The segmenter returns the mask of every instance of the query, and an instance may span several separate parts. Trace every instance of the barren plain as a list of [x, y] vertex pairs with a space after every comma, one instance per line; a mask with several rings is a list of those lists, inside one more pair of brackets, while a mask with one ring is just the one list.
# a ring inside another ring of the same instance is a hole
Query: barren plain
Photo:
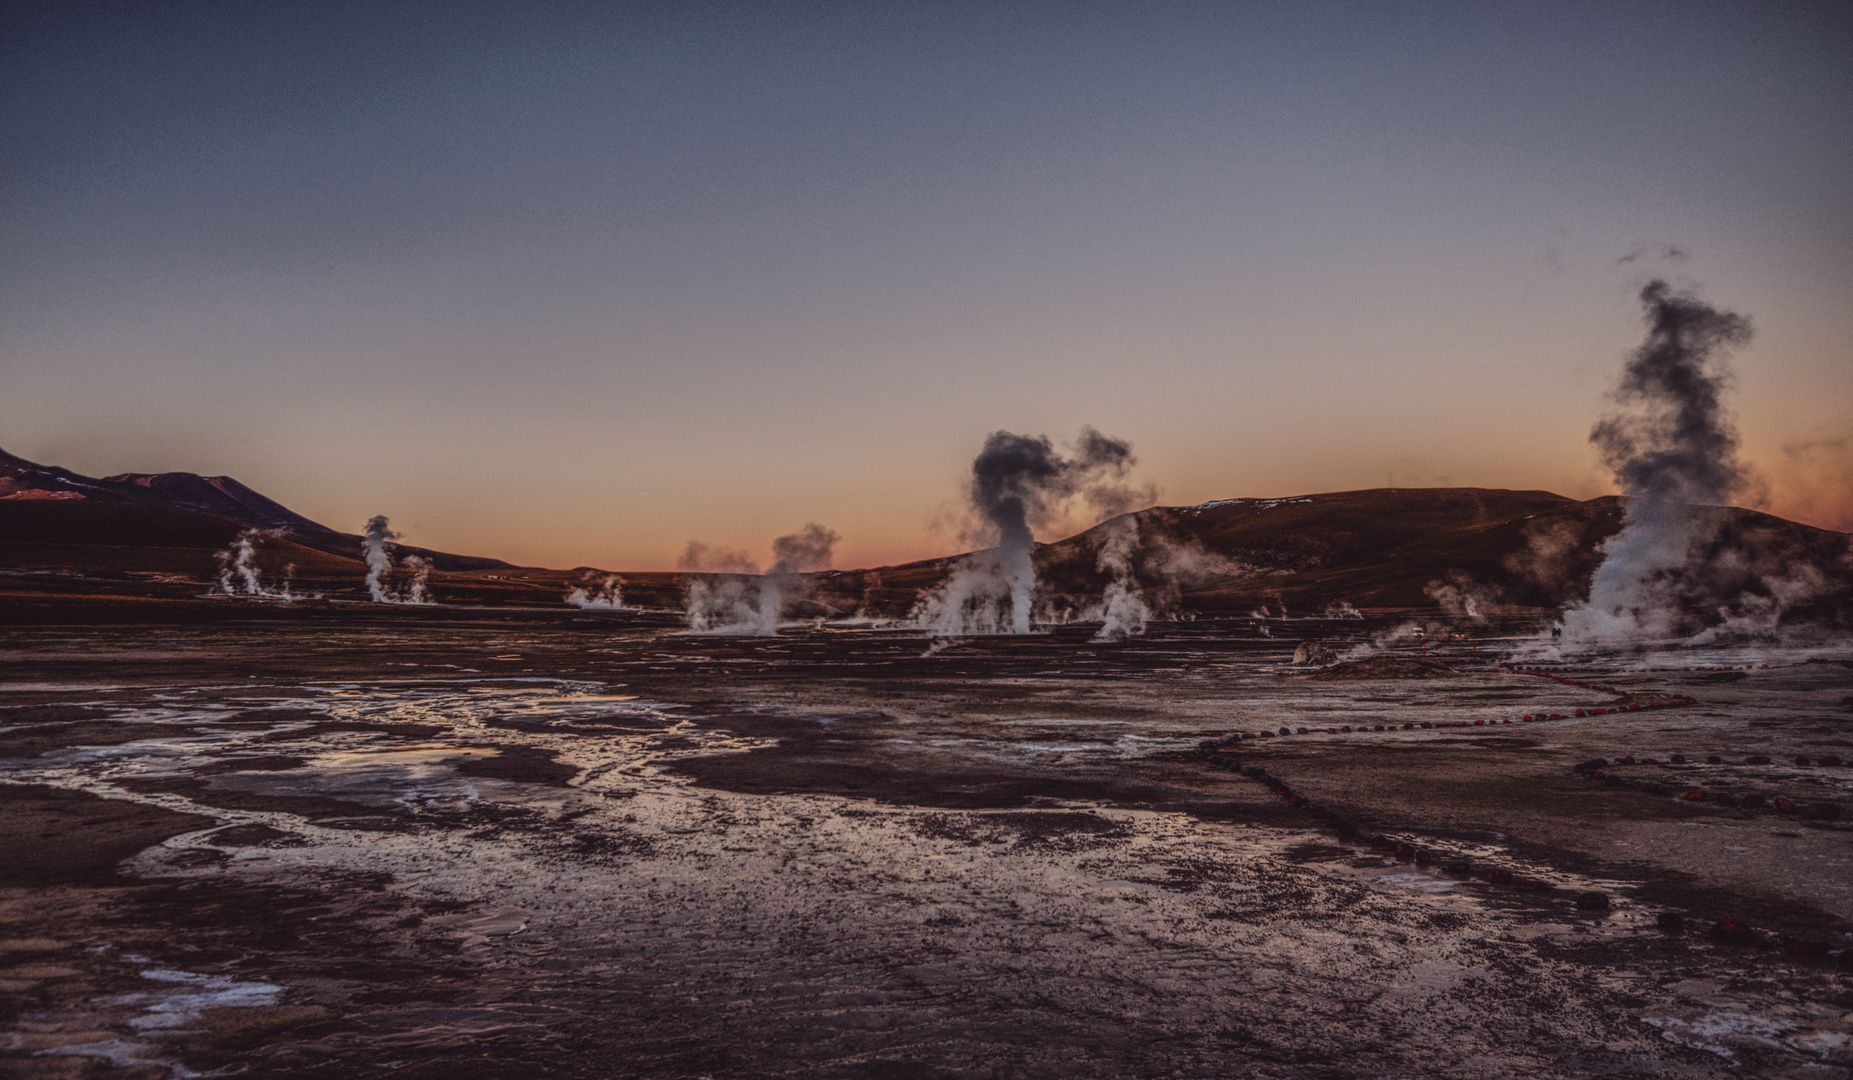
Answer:
[[21, 1077], [1105, 1077], [1845, 1076], [1853, 1062], [1853, 823], [1835, 815], [1853, 788], [1853, 648], [1660, 652], [1521, 670], [1511, 651], [1528, 629], [1469, 624], [1429, 647], [1319, 674], [1290, 666], [1301, 635], [1352, 649], [1372, 625], [1167, 623], [1124, 645], [1061, 632], [933, 647], [917, 633], [820, 626], [765, 640], [692, 636], [629, 619], [510, 612], [421, 619], [8, 629], [0, 639], [0, 794], [8, 819], [0, 868], [2, 1068]]

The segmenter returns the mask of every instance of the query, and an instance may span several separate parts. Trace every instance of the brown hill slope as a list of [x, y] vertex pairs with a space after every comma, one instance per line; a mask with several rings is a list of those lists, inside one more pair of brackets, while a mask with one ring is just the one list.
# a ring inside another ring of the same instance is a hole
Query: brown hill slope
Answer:
[[[1600, 557], [1600, 545], [1623, 527], [1623, 504], [1614, 496], [1580, 502], [1548, 492], [1446, 487], [1442, 489], [1376, 489], [1263, 500], [1233, 498], [1189, 507], [1154, 507], [1101, 525], [1036, 550], [1039, 590], [1054, 609], [1079, 610], [1098, 598], [1110, 579], [1097, 565], [1103, 542], [1116, 530], [1136, 525], [1135, 563], [1144, 592], [1162, 607], [1206, 614], [1243, 614], [1262, 608], [1304, 615], [1345, 603], [1361, 608], [1557, 608], [1585, 596]], [[1785, 574], [1819, 575], [1803, 605], [1845, 608], [1853, 597], [1853, 561], [1848, 558], [1850, 536], [1739, 508], [1715, 507], [1696, 511], [1712, 533], [1680, 590], [1687, 603], [1704, 612], [1750, 595], [1767, 595]], [[818, 598], [840, 608], [899, 615], [951, 573], [957, 559], [941, 560], [819, 576]]]
[[[227, 476], [203, 477], [193, 473], [123, 474], [107, 478], [90, 478], [56, 466], [43, 466], [0, 450], [0, 544], [85, 544], [90, 546], [223, 548], [242, 528], [256, 528], [282, 540], [341, 558], [357, 557], [362, 537], [336, 531], [304, 517]], [[401, 545], [400, 553], [421, 555], [440, 570], [459, 571], [513, 568], [504, 561]], [[169, 543], [176, 528], [191, 538], [184, 544]]]

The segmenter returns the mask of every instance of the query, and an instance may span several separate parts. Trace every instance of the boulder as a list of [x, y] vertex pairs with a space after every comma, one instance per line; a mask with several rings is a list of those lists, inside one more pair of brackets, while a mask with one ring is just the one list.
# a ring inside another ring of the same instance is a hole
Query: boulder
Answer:
[[1318, 642], [1304, 641], [1297, 645], [1291, 662], [1296, 666], [1323, 666], [1337, 662], [1339, 658], [1335, 650]]

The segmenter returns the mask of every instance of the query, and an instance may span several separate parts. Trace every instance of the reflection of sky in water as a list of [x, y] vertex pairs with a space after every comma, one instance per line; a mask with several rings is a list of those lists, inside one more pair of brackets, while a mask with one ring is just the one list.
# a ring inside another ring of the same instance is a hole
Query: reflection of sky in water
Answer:
[[[208, 975], [170, 969], [152, 968], [141, 971], [141, 977], [170, 987], [166, 989], [94, 998], [95, 1006], [125, 1006], [141, 1010], [126, 1021], [135, 1032], [153, 1035], [185, 1028], [210, 1009], [267, 1007], [276, 1005], [285, 988], [261, 982], [243, 982], [221, 975]], [[173, 1080], [190, 1080], [203, 1075], [173, 1061], [156, 1058], [156, 1045], [115, 1038], [107, 1041], [55, 1047], [38, 1052], [42, 1055], [77, 1056], [103, 1059], [118, 1068], [163, 1068]], [[124, 957], [138, 962], [144, 959]]]
[[492, 757], [499, 752], [493, 748], [457, 747], [419, 747], [373, 750], [364, 748], [323, 754], [308, 760], [303, 767], [291, 770], [224, 774], [209, 779], [215, 789], [279, 796], [321, 796], [368, 805], [383, 806], [452, 799], [474, 802], [480, 799], [479, 780], [457, 774], [456, 767], [467, 760]]

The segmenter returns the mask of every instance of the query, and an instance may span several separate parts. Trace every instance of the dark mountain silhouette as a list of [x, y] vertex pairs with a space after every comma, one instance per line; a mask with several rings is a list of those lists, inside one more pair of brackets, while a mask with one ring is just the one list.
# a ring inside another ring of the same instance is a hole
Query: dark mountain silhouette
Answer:
[[126, 473], [104, 478], [107, 483], [134, 485], [159, 495], [170, 505], [230, 521], [243, 522], [255, 527], [307, 534], [321, 533], [338, 535], [337, 531], [296, 513], [227, 476], [205, 477], [190, 473], [177, 472], [157, 474]]
[[[362, 537], [340, 532], [307, 518], [227, 476], [206, 477], [184, 472], [153, 474], [127, 473], [105, 478], [87, 477], [60, 467], [40, 465], [0, 450], [0, 542], [136, 548], [224, 547], [241, 529], [256, 528], [279, 540], [334, 556], [358, 560]], [[501, 560], [459, 555], [401, 544], [397, 551], [426, 557], [439, 570], [456, 571], [513, 568]]]

